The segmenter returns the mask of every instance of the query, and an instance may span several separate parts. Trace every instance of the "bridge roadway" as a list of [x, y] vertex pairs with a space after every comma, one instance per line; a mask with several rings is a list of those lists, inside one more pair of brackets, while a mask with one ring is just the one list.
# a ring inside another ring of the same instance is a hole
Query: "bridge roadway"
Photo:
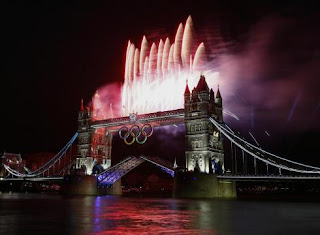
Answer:
[[60, 176], [58, 177], [32, 177], [10, 178], [0, 178], [0, 182], [3, 181], [34, 181], [32, 182], [45, 181], [58, 180], [62, 180], [65, 178]]
[[178, 109], [174, 110], [167, 111], [136, 115], [138, 114], [133, 114], [129, 116], [116, 118], [107, 119], [103, 120], [99, 120], [92, 122], [91, 127], [96, 129], [99, 128], [108, 128], [108, 130], [116, 129], [117, 128], [123, 126], [141, 124], [150, 124], [153, 126], [160, 126], [176, 124], [184, 123], [184, 109]]
[[[299, 180], [297, 181], [304, 180], [320, 180], [320, 176], [290, 176], [270, 175], [219, 175], [218, 174], [217, 179], [222, 180], [243, 181], [284, 181]], [[23, 178], [0, 178], [0, 181], [29, 181], [36, 182], [41, 181], [62, 180], [65, 178], [63, 177], [25, 177]]]
[[223, 180], [243, 181], [283, 181], [288, 180], [286, 181], [295, 180], [320, 180], [320, 176], [295, 176], [275, 175], [220, 175], [216, 178]]

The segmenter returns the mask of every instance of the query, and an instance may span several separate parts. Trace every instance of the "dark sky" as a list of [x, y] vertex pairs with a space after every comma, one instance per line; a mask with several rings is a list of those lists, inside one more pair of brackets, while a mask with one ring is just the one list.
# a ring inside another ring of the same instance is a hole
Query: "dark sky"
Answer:
[[[185, 21], [190, 14], [193, 18], [195, 29], [206, 44], [214, 65], [228, 81], [230, 88], [225, 88], [226, 106], [240, 117], [240, 123], [227, 119], [237, 128], [245, 132], [251, 131], [268, 147], [296, 157], [307, 152], [307, 161], [319, 163], [314, 152], [319, 141], [319, 105], [320, 53], [319, 10], [305, 1], [212, 1], [151, 1], [131, 1], [127, 4], [123, 1], [89, 1], [85, 3], [58, 3], [54, 1], [44, 1], [40, 3], [33, 3], [26, 1], [15, 1], [15, 3], [1, 3], [1, 29], [3, 66], [1, 80], [2, 121], [0, 150], [24, 153], [46, 151], [57, 152], [75, 132], [77, 127], [77, 114], [81, 97], [88, 101], [96, 89], [107, 83], [121, 82], [123, 77], [125, 51], [128, 38], [139, 44], [144, 33], [151, 38], [156, 35], [173, 37], [179, 23]], [[266, 139], [265, 130], [271, 133], [272, 139]], [[216, 31], [220, 44], [216, 43]]]

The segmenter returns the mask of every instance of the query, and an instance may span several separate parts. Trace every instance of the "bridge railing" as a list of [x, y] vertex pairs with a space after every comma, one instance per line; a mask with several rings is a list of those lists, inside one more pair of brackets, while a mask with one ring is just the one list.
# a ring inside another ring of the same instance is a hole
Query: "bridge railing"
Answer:
[[173, 178], [174, 174], [173, 164], [158, 157], [142, 156], [141, 157], [141, 158], [159, 167], [160, 167], [160, 169], [171, 175]]
[[126, 158], [122, 161], [115, 165], [107, 169], [103, 172], [98, 175], [98, 184], [107, 186], [111, 185], [116, 181], [144, 162], [147, 161], [155, 165], [173, 177], [174, 175], [174, 170], [170, 163], [162, 159], [157, 157], [141, 156], [137, 157], [131, 156]]
[[144, 159], [131, 156], [130, 156], [112, 167], [99, 174], [98, 175], [98, 185], [103, 185], [107, 186], [111, 185], [126, 174], [139, 165], [143, 162], [144, 162]]
[[[132, 122], [139, 121], [145, 121], [151, 119], [159, 120], [163, 118], [171, 117], [184, 116], [184, 109], [178, 109], [174, 110], [171, 110], [167, 111], [159, 112], [144, 114], [137, 115], [135, 120]], [[91, 127], [96, 128], [103, 126], [106, 126], [114, 124], [116, 125], [119, 124], [130, 123], [131, 121], [129, 116], [125, 117], [121, 117], [94, 121], [91, 125]]]

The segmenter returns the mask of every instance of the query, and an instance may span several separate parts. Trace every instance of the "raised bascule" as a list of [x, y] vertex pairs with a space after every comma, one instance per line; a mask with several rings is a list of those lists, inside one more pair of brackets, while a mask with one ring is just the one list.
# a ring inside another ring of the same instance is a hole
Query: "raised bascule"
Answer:
[[[129, 41], [127, 49], [124, 81], [121, 93], [121, 109], [116, 118], [111, 105], [103, 104], [97, 92], [94, 96], [90, 105], [85, 107], [82, 100], [80, 110], [78, 114], [78, 128], [77, 132], [55, 157], [35, 171], [25, 171], [13, 168], [8, 164], [3, 163], [4, 168], [8, 174], [18, 180], [34, 180], [61, 179], [64, 175], [65, 192], [80, 194], [98, 194], [98, 188], [106, 193], [119, 193], [121, 176], [122, 177], [145, 161], [155, 165], [174, 177], [174, 196], [178, 197], [203, 198], [225, 198], [236, 197], [236, 191], [235, 182], [246, 180], [253, 181], [288, 181], [315, 180], [320, 181], [320, 168], [297, 162], [278, 156], [250, 143], [236, 133], [224, 122], [223, 115], [228, 113], [223, 106], [223, 100], [218, 85], [216, 93], [212, 89], [216, 84], [215, 80], [217, 73], [206, 68], [204, 43], [200, 43], [198, 47], [194, 47], [192, 32], [192, 21], [190, 16], [185, 25], [180, 24], [175, 37], [173, 45], [167, 37], [164, 43], [161, 39], [157, 47], [154, 42], [149, 51], [147, 40], [143, 37], [140, 51]], [[185, 128], [185, 166], [177, 168], [176, 164], [167, 161], [156, 156], [129, 156], [116, 164], [112, 164], [112, 141], [114, 135], [118, 135], [128, 145], [148, 144], [148, 138], [152, 138], [155, 127], [184, 124]], [[70, 158], [65, 161], [72, 145], [77, 139], [77, 151], [76, 158]], [[231, 144], [231, 153], [226, 155], [224, 149], [228, 140]], [[231, 172], [226, 172], [225, 160], [229, 159]], [[1, 180], [10, 180], [5, 177]], [[61, 166], [61, 162], [67, 163]]]

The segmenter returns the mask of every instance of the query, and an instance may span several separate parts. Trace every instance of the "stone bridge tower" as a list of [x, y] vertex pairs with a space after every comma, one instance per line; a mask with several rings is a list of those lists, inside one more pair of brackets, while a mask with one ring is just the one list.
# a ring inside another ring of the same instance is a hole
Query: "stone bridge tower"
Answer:
[[222, 174], [224, 171], [224, 155], [222, 139], [220, 133], [209, 120], [208, 118], [211, 117], [220, 123], [223, 121], [222, 108], [222, 100], [219, 88], [215, 97], [213, 90], [209, 88], [203, 75], [201, 75], [198, 83], [191, 94], [187, 83], [184, 96], [185, 110], [185, 126], [186, 130], [185, 137], [186, 152], [185, 150], [186, 160], [186, 167], [188, 171], [196, 171], [206, 173]]
[[78, 114], [78, 135], [77, 152], [76, 169], [82, 169], [84, 174], [89, 175], [97, 173], [111, 166], [111, 156], [112, 134], [106, 131], [104, 128], [96, 129], [91, 128], [91, 124], [94, 119], [94, 111], [93, 106], [89, 107], [83, 107], [83, 101], [81, 101], [81, 109]]

